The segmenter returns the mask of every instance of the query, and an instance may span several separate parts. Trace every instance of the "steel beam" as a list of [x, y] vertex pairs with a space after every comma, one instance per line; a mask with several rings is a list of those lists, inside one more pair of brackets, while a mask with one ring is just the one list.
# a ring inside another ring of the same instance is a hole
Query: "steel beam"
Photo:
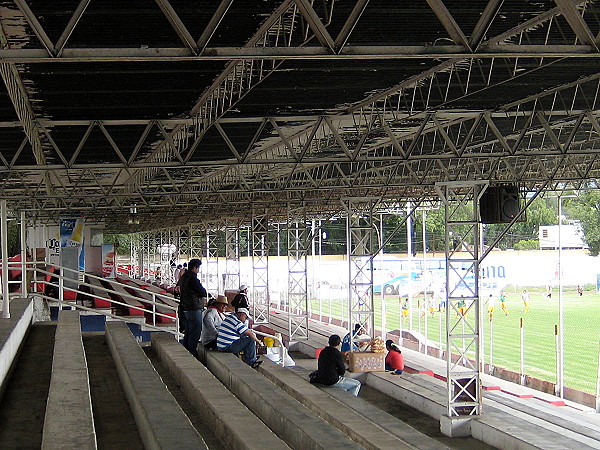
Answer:
[[359, 330], [371, 336], [375, 337], [373, 277], [373, 260], [378, 243], [376, 232], [373, 222], [373, 210], [380, 199], [365, 197], [367, 198], [349, 198], [343, 200], [347, 216], [346, 231], [347, 258], [349, 266], [349, 276], [347, 314], [347, 329], [351, 336], [352, 346], [360, 349], [359, 341], [361, 333], [354, 333], [355, 326], [359, 324]]
[[268, 266], [269, 241], [268, 237], [269, 225], [268, 215], [254, 209], [252, 210], [251, 243], [250, 241], [252, 255], [253, 281], [251, 296], [252, 302], [252, 310], [254, 322], [258, 324], [263, 323], [268, 323], [270, 318], [270, 308]]
[[465, 416], [475, 416], [481, 413], [482, 400], [480, 376], [480, 324], [479, 261], [480, 232], [479, 199], [487, 186], [487, 182], [459, 182], [437, 183], [436, 188], [445, 208], [446, 302], [446, 328], [447, 332], [446, 351], [447, 377], [447, 413], [448, 417]]
[[0, 63], [38, 64], [61, 63], [167, 62], [215, 61], [260, 62], [265, 61], [270, 63], [288, 60], [358, 60], [430, 59], [452, 60], [456, 59], [479, 60], [502, 58], [538, 59], [543, 58], [600, 58], [599, 53], [593, 45], [585, 44], [495, 44], [484, 42], [474, 51], [466, 50], [460, 45], [441, 45], [369, 46], [345, 45], [336, 53], [332, 53], [325, 47], [211, 47], [196, 55], [193, 51], [185, 48], [64, 48], [60, 55], [52, 56], [39, 49], [22, 49], [16, 48], [0, 49]]
[[287, 218], [286, 229], [288, 253], [287, 257], [288, 269], [287, 307], [288, 315], [288, 328], [290, 340], [309, 339], [309, 328], [308, 323], [310, 311], [308, 288], [307, 267], [307, 259], [312, 239], [311, 227], [306, 217], [306, 209], [304, 205], [289, 204], [287, 210]]
[[240, 224], [235, 227], [227, 226], [225, 229], [225, 243], [226, 271], [225, 277], [224, 290], [237, 290], [241, 284], [240, 269]]

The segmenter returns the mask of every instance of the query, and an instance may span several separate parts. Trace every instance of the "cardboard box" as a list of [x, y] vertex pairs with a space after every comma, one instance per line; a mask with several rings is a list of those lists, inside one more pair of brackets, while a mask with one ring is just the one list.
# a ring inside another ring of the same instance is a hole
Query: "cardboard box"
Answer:
[[385, 371], [385, 353], [361, 352], [349, 352], [349, 371], [354, 372], [370, 372]]

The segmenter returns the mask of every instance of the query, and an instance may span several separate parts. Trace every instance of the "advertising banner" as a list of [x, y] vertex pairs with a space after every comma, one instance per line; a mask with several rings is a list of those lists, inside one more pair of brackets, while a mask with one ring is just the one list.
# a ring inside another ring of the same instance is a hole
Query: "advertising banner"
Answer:
[[78, 249], [79, 270], [84, 270], [84, 247], [83, 243], [84, 237], [84, 218], [62, 218], [60, 221], [59, 231], [60, 237], [60, 248], [70, 247], [74, 247]]
[[102, 276], [106, 278], [114, 278], [116, 273], [116, 262], [115, 247], [113, 243], [107, 243], [102, 245]]

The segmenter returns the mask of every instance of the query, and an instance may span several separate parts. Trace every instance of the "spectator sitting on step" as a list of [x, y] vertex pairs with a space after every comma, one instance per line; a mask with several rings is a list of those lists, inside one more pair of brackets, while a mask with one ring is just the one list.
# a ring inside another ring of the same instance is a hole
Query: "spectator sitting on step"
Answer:
[[403, 372], [404, 368], [404, 361], [403, 356], [400, 349], [396, 346], [392, 340], [386, 340], [386, 348], [388, 352], [385, 358], [385, 370], [393, 372], [391, 374], [399, 375]]
[[248, 301], [247, 292], [248, 289], [246, 285], [241, 285], [239, 289], [240, 292], [236, 295], [232, 301], [231, 305], [235, 308], [236, 312], [239, 308], [244, 308], [248, 309], [249, 307]]
[[352, 340], [355, 336], [359, 336], [363, 334], [363, 331], [360, 324], [356, 323], [354, 327], [354, 330], [352, 334], [352, 339], [349, 332], [343, 337], [341, 348], [341, 352], [344, 353], [351, 351], [358, 351], [356, 344], [352, 344]]
[[237, 354], [243, 352], [243, 356], [244, 362], [254, 368], [256, 368], [263, 362], [258, 360], [256, 353], [256, 344], [262, 344], [251, 329], [246, 325], [246, 320], [250, 318], [248, 309], [244, 308], [237, 308], [236, 312], [226, 317], [218, 328], [217, 347], [219, 351], [227, 352]]
[[345, 366], [342, 354], [339, 349], [341, 344], [341, 340], [339, 336], [334, 334], [329, 337], [328, 343], [329, 345], [322, 350], [319, 356], [318, 363], [318, 370], [312, 374], [310, 379], [311, 383], [317, 383], [329, 386], [337, 387], [345, 390], [358, 397], [361, 386], [360, 381], [350, 378], [344, 377], [345, 371]]
[[217, 349], [217, 344], [218, 328], [226, 317], [225, 312], [226, 307], [228, 306], [227, 297], [220, 295], [215, 299], [211, 299], [208, 303], [208, 307], [203, 316], [203, 323], [201, 335], [201, 343], [205, 348], [214, 350]]

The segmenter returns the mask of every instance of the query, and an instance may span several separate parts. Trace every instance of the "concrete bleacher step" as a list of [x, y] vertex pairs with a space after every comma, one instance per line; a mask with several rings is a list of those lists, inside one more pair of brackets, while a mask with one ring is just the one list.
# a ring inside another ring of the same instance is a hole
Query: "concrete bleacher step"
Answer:
[[62, 310], [59, 314], [56, 332], [52, 369], [52, 373], [46, 408], [42, 441], [42, 448], [51, 449], [59, 448], [68, 449], [97, 449], [96, 435], [92, 409], [89, 382], [89, 376], [81, 332], [79, 312], [74, 310]]
[[504, 449], [543, 449], [547, 450], [562, 449], [572, 449], [583, 450], [600, 448], [593, 440], [580, 437], [573, 433], [568, 433], [564, 428], [556, 427], [549, 427], [546, 421], [533, 421], [530, 415], [517, 413], [509, 409], [486, 406], [486, 412], [470, 423], [471, 433], [473, 437], [496, 447]]
[[[582, 420], [575, 422], [572, 416], [568, 417], [560, 413], [560, 409], [535, 400], [531, 402], [516, 399], [501, 393], [496, 393], [492, 394], [486, 394], [486, 411], [491, 408], [501, 411], [504, 414], [521, 418], [525, 418], [529, 424], [536, 424], [548, 430], [553, 431], [561, 436], [581, 443], [581, 445], [586, 445], [590, 448], [600, 448], [600, 427], [587, 423]], [[551, 440], [547, 436], [545, 440]]]
[[203, 415], [215, 434], [227, 448], [244, 449], [268, 450], [288, 449], [290, 448], [247, 408], [224, 386], [170, 334], [157, 332], [152, 334], [152, 346], [161, 361], [166, 367], [192, 405]]
[[[481, 374], [484, 402], [483, 414], [471, 422], [471, 432], [473, 437], [491, 445], [502, 448], [600, 448], [600, 420], [595, 420], [597, 415], [590, 415], [587, 408], [529, 388]], [[365, 375], [366, 384], [438, 420], [447, 414], [447, 386], [445, 381], [446, 361], [424, 355], [409, 349], [403, 349], [408, 370], [400, 376], [374, 372]], [[295, 344], [295, 349], [312, 358], [316, 349], [325, 345], [327, 337], [339, 327], [315, 325], [310, 321], [310, 339]], [[269, 327], [277, 328], [285, 334], [286, 324], [284, 315], [272, 314]]]
[[366, 381], [368, 385], [389, 396], [398, 400], [439, 421], [443, 415], [447, 413], [446, 404], [446, 395], [442, 392], [436, 389], [435, 378], [424, 375], [417, 374], [413, 375], [404, 373], [399, 376], [392, 375], [388, 373], [372, 372], [367, 374]]
[[292, 448], [302, 450], [358, 449], [363, 447], [357, 444], [338, 430], [332, 427], [296, 400], [292, 398], [258, 372], [247, 365], [233, 354], [211, 351], [201, 352], [201, 357], [208, 368], [220, 381], [224, 385], [276, 434]]
[[[535, 407], [530, 400], [513, 397], [512, 404], [507, 400], [511, 399], [507, 395], [503, 402], [488, 401], [484, 405], [484, 414], [476, 417], [470, 423], [471, 435], [476, 439], [499, 448], [527, 448], [534, 449], [575, 448], [579, 449], [600, 448], [600, 436], [595, 430], [578, 426], [567, 420], [554, 420], [544, 411], [534, 416], [522, 411], [527, 407], [534, 411]], [[399, 400], [409, 404], [439, 420], [446, 411], [446, 383], [431, 376], [404, 374], [397, 376], [385, 373], [368, 373], [367, 384]], [[483, 395], [490, 399], [502, 396], [493, 390]], [[535, 400], [538, 407], [548, 406]]]
[[118, 371], [120, 380], [135, 418], [142, 440], [147, 448], [180, 449], [207, 449], [207, 446], [179, 405], [162, 381], [160, 377], [124, 322], [116, 321], [106, 323], [106, 339]]
[[259, 370], [271, 381], [309, 409], [337, 428], [357, 443], [368, 449], [403, 448], [438, 449], [446, 447], [395, 418], [347, 392], [336, 388], [326, 387], [319, 387], [308, 382], [308, 370], [300, 368], [289, 370], [266, 360]]

